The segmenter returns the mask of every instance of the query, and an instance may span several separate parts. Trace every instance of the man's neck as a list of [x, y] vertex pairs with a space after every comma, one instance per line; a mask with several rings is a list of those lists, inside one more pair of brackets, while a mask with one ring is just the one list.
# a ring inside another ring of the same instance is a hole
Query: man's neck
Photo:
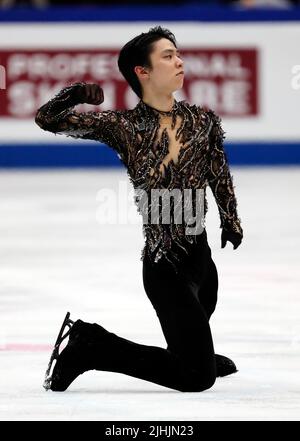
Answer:
[[145, 95], [144, 97], [143, 95], [142, 101], [151, 107], [157, 110], [165, 112], [168, 112], [172, 110], [175, 100], [173, 96], [173, 95], [168, 96], [164, 96], [160, 95], [161, 96], [154, 96], [156, 95], [149, 96]]

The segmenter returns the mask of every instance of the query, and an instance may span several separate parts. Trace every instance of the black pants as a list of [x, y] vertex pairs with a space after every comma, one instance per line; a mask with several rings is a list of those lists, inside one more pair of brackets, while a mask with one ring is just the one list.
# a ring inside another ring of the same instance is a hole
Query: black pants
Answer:
[[[182, 256], [179, 275], [175, 274], [172, 267], [165, 258], [156, 263], [152, 263], [146, 255], [143, 264], [143, 280], [145, 290], [160, 320], [165, 337], [174, 350], [181, 340], [186, 338], [185, 333], [179, 335], [174, 343], [170, 334], [174, 332], [166, 330], [173, 328], [172, 322], [168, 318], [178, 313], [174, 311], [193, 307], [197, 312], [196, 314], [198, 319], [202, 317], [208, 321], [215, 309], [217, 301], [218, 283], [218, 276], [216, 267], [211, 256], [211, 250], [208, 244], [206, 230], [202, 234], [198, 236], [197, 244], [189, 246], [189, 255], [182, 254]], [[192, 316], [189, 310], [187, 317], [190, 321]], [[166, 316], [166, 322], [162, 317]], [[181, 310], [181, 317], [183, 318]]]
[[213, 342], [209, 322], [210, 317], [215, 309], [217, 301], [218, 281], [218, 276], [216, 268], [211, 256], [211, 251], [207, 241], [206, 230], [198, 237], [197, 244], [190, 246], [188, 256], [183, 255], [178, 276], [169, 264], [167, 260], [163, 259], [156, 263], [151, 263], [147, 257], [143, 261], [143, 279], [145, 291], [155, 310], [161, 325], [169, 350], [180, 357], [187, 366], [186, 375], [189, 376], [189, 367], [194, 369], [199, 373], [195, 377], [195, 389], [210, 386], [214, 383], [216, 374]]
[[216, 364], [212, 337], [209, 323], [209, 319], [215, 308], [217, 300], [218, 278], [216, 267], [211, 257], [211, 251], [207, 241], [205, 229], [196, 245], [190, 246], [189, 255], [182, 258], [179, 274], [176, 274], [173, 268], [165, 258], [156, 263], [152, 263], [146, 255], [143, 262], [143, 279], [145, 290], [158, 316], [168, 347], [164, 349], [159, 347], [143, 345], [125, 339], [114, 334], [107, 353], [99, 352], [99, 362], [95, 369], [118, 372], [184, 392], [198, 392], [210, 388], [216, 380]]

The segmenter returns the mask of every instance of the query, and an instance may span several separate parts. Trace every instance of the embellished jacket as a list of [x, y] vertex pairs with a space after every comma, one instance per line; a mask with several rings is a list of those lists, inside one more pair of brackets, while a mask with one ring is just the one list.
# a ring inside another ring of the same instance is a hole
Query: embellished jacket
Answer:
[[[130, 180], [135, 190], [142, 190], [149, 193], [154, 189], [190, 189], [193, 193], [193, 205], [197, 205], [196, 189], [202, 190], [204, 195], [204, 218], [207, 211], [207, 203], [205, 194], [207, 185], [211, 189], [218, 207], [222, 228], [243, 235], [237, 211], [237, 203], [226, 154], [223, 147], [224, 134], [220, 119], [213, 111], [182, 101], [175, 101], [171, 111], [165, 112], [152, 108], [142, 100], [131, 110], [121, 110], [79, 113], [72, 109], [79, 103], [74, 100], [74, 87], [77, 83], [61, 90], [57, 95], [38, 110], [35, 121], [44, 130], [77, 138], [95, 140], [106, 144], [114, 150], [126, 168]], [[159, 222], [153, 223], [143, 221], [145, 244], [142, 254], [142, 260], [146, 253], [155, 263], [163, 256], [175, 266], [180, 260], [178, 250], [187, 251], [188, 245], [197, 241], [197, 234], [186, 234], [186, 223], [165, 223]], [[138, 211], [143, 212], [138, 196], [135, 201], [139, 206]]]

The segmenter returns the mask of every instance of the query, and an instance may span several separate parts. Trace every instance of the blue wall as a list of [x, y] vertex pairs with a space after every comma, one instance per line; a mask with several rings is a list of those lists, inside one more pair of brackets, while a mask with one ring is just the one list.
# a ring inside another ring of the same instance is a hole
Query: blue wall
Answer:
[[[80, 167], [123, 166], [116, 153], [110, 148], [99, 143], [95, 143], [87, 142], [86, 144], [79, 142], [80, 143], [62, 144], [43, 144], [35, 145], [29, 144], [0, 146], [0, 167]], [[227, 153], [230, 165], [293, 165], [300, 164], [300, 143], [233, 143], [225, 144], [225, 149]]]
[[115, 21], [124, 21], [128, 22], [143, 21], [177, 21], [234, 22], [253, 22], [264, 21], [268, 22], [281, 21], [300, 21], [300, 7], [288, 9], [280, 8], [273, 9], [269, 8], [249, 9], [243, 9], [235, 7], [207, 6], [202, 6], [188, 3], [184, 5], [138, 6], [124, 6], [74, 7], [70, 8], [66, 7], [54, 7], [43, 9], [38, 9], [22, 7], [0, 10], [0, 22], [70, 22]]

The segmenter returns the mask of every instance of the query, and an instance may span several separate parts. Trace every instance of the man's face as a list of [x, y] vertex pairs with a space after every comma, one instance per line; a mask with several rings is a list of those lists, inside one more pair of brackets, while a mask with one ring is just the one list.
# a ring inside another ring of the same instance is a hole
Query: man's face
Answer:
[[154, 48], [150, 56], [152, 67], [149, 71], [149, 84], [151, 88], [164, 93], [171, 93], [183, 87], [184, 76], [183, 71], [183, 62], [180, 56], [179, 52], [171, 41], [165, 38], [162, 38], [154, 43]]

